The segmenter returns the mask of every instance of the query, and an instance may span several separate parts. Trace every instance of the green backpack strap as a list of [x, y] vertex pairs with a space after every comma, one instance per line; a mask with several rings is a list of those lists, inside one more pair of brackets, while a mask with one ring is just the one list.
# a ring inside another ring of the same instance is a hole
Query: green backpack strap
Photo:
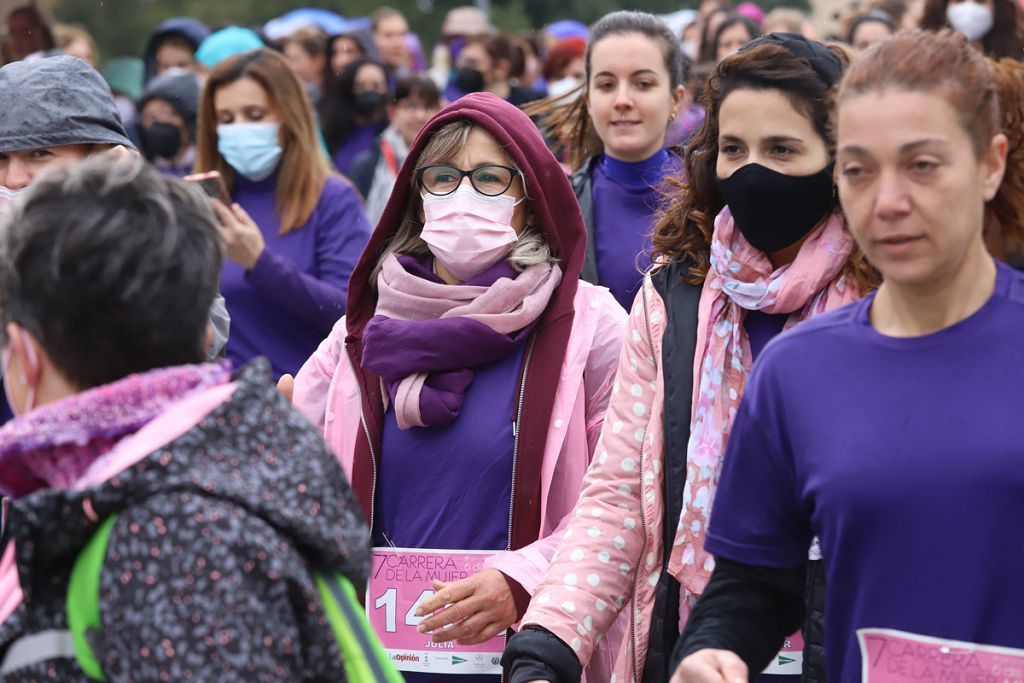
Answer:
[[315, 579], [327, 616], [342, 654], [347, 680], [351, 683], [403, 683], [404, 679], [395, 668], [370, 627], [353, 586], [350, 581], [340, 574], [315, 574]]
[[[314, 578], [330, 624], [343, 658], [348, 681], [352, 683], [403, 683], [403, 679], [394, 667], [370, 627], [351, 583], [340, 574], [315, 574]], [[112, 529], [117, 520], [117, 515], [106, 518], [75, 560], [68, 586], [66, 609], [68, 625], [74, 646], [75, 658], [83, 672], [92, 680], [107, 681], [102, 666], [93, 648], [92, 641], [102, 632], [99, 597], [101, 574]]]
[[101, 681], [107, 680], [99, 660], [94, 651], [90, 638], [100, 634], [102, 630], [99, 599], [100, 577], [112, 528], [118, 517], [114, 515], [104, 520], [75, 560], [69, 581], [66, 602], [67, 621], [73, 640], [75, 657], [80, 667], [90, 679]]

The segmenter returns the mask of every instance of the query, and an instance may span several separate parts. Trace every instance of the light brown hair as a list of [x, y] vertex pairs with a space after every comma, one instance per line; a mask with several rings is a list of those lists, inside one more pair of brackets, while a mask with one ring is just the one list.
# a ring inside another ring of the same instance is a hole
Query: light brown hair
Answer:
[[1008, 136], [1009, 144], [1006, 173], [997, 195], [985, 207], [985, 236], [990, 252], [999, 259], [1024, 253], [1024, 136], [1022, 129], [1021, 109], [1023, 105], [1024, 67], [1014, 60], [1006, 59], [997, 64], [987, 59], [960, 33], [945, 29], [937, 33], [922, 31], [904, 32], [867, 50], [851, 67], [839, 89], [839, 101], [862, 94], [890, 89], [937, 94], [948, 102], [958, 114], [961, 127], [970, 136], [975, 154], [979, 158], [989, 150], [994, 135], [1002, 131]]
[[217, 123], [215, 96], [219, 88], [246, 78], [256, 81], [266, 92], [270, 106], [280, 117], [281, 145], [283, 150], [276, 190], [276, 204], [281, 222], [280, 235], [305, 225], [317, 205], [331, 170], [321, 149], [312, 108], [305, 92], [283, 56], [269, 49], [261, 49], [241, 54], [217, 66], [211, 73], [202, 94], [198, 116], [196, 172], [219, 171], [232, 191], [234, 184], [234, 171], [218, 152]]
[[[399, 226], [383, 251], [371, 278], [371, 285], [375, 287], [378, 274], [386, 257], [392, 253], [412, 255], [422, 257], [430, 253], [428, 246], [420, 236], [423, 227], [421, 190], [414, 174], [412, 181], [406, 212]], [[467, 118], [450, 122], [433, 132], [416, 161], [417, 168], [433, 164], [448, 163], [466, 146], [470, 135], [477, 126]], [[533, 215], [527, 194], [525, 200], [528, 213], [528, 225], [520, 235], [508, 259], [516, 270], [521, 271], [534, 264], [556, 260], [542, 230], [538, 227], [529, 224]], [[525, 178], [521, 178], [525, 194], [526, 188]], [[509, 165], [516, 167], [515, 163], [508, 160]]]
[[595, 46], [608, 36], [640, 35], [660, 45], [664, 59], [664, 65], [669, 77], [668, 84], [670, 93], [674, 93], [677, 87], [683, 84], [683, 57], [679, 41], [665, 23], [650, 13], [630, 10], [622, 10], [607, 14], [592, 27], [585, 53], [585, 82], [576, 92], [579, 96], [567, 104], [559, 104], [560, 99], [547, 99], [524, 106], [522, 110], [530, 116], [541, 119], [544, 135], [559, 141], [561, 147], [567, 148], [570, 166], [574, 171], [580, 169], [589, 157], [603, 153], [604, 145], [595, 128], [588, 112], [584, 93], [589, 89], [592, 72], [592, 53]]

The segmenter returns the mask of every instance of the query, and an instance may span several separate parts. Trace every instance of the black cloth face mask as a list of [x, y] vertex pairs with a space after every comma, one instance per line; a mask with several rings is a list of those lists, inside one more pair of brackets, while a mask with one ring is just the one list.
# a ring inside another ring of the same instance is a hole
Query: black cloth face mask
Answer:
[[719, 189], [732, 214], [736, 226], [752, 246], [766, 253], [775, 252], [793, 245], [810, 232], [834, 206], [833, 182], [833, 164], [816, 173], [805, 176], [793, 176], [782, 174], [758, 164], [747, 164], [727, 178], [717, 178]]
[[376, 91], [367, 91], [358, 93], [354, 95], [354, 107], [356, 112], [360, 115], [366, 117], [372, 117], [385, 106], [387, 100], [387, 96]]
[[456, 87], [463, 92], [468, 93], [473, 93], [482, 91], [485, 86], [484, 74], [481, 71], [465, 67], [457, 70], [455, 82]]
[[143, 131], [143, 147], [150, 157], [159, 157], [170, 160], [176, 157], [181, 146], [182, 138], [180, 129], [175, 125], [163, 122], [156, 122]]

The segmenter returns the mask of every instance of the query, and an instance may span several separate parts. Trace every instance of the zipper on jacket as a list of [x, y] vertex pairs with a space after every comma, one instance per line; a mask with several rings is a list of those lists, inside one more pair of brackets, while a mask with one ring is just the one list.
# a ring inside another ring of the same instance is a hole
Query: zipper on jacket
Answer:
[[515, 418], [513, 425], [514, 444], [513, 453], [511, 493], [510, 497], [506, 551], [511, 550], [512, 538], [512, 525], [516, 488], [516, 479], [520, 436], [521, 430], [520, 426], [522, 415], [525, 395], [526, 381], [536, 337], [531, 335], [526, 352], [517, 400]]
[[[646, 552], [647, 537], [644, 484], [643, 486], [644, 472], [645, 452], [647, 440], [647, 427], [644, 427], [644, 439], [641, 443], [638, 468], [639, 478], [638, 484], [641, 531], [642, 540], [640, 553], [634, 573], [631, 604], [630, 609], [630, 646], [633, 670], [632, 679], [634, 683], [640, 683], [638, 675], [639, 670], [637, 646], [636, 621], [638, 584], [641, 567], [644, 563], [644, 556]], [[645, 326], [650, 353], [657, 374], [658, 363], [651, 335], [646, 283], [641, 288]]]
[[[531, 334], [525, 356], [516, 405], [516, 410], [513, 423], [513, 431], [514, 441], [512, 471], [511, 491], [509, 509], [506, 551], [510, 551], [512, 542], [512, 518], [515, 499], [517, 466], [520, 432], [520, 424], [524, 402], [526, 385], [526, 380], [536, 336]], [[502, 683], [506, 683], [508, 680], [503, 669], [501, 676]], [[504, 634], [506, 647], [509, 639], [507, 628]]]
[[375, 514], [375, 499], [378, 475], [377, 470], [376, 455], [370, 432], [366, 423], [361, 389], [358, 380], [359, 376], [345, 344], [344, 351], [345, 355], [349, 363], [353, 375], [357, 380], [355, 383], [359, 394], [360, 418], [360, 422], [367, 440], [371, 456], [372, 466], [372, 475], [371, 502], [369, 524], [368, 529], [372, 540]]

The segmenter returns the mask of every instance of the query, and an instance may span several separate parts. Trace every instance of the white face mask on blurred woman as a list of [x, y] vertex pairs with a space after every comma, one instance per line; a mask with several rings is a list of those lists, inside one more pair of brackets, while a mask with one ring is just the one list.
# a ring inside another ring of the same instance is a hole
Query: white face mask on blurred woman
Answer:
[[552, 98], [568, 100], [570, 94], [582, 85], [583, 80], [572, 76], [568, 76], [553, 82], [548, 85], [548, 95]]
[[988, 34], [994, 24], [994, 17], [992, 9], [971, 0], [947, 5], [947, 19], [951, 27], [963, 34], [970, 40], [974, 41], [979, 40]]

